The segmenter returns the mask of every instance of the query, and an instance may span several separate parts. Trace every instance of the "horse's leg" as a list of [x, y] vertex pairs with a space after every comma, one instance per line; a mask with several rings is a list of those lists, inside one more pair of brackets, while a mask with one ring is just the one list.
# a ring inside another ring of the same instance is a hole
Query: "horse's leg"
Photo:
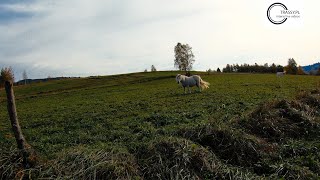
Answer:
[[191, 92], [190, 86], [189, 85], [188, 88], [190, 94]]
[[201, 88], [200, 80], [197, 84], [197, 86], [199, 90], [200, 93], [202, 89]]
[[184, 86], [184, 92], [186, 95], [186, 91]]

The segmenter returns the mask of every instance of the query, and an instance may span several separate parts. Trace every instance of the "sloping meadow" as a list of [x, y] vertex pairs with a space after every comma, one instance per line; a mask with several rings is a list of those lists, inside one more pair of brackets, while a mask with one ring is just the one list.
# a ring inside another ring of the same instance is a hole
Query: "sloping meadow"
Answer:
[[[25, 170], [21, 168], [21, 159], [14, 147], [6, 144], [14, 144], [11, 136], [4, 139], [0, 148], [0, 179], [103, 179], [270, 179], [318, 179], [320, 175], [320, 90], [302, 91], [294, 98], [281, 98], [275, 95], [267, 102], [265, 97], [256, 105], [247, 103], [253, 101], [257, 101], [258, 96], [252, 96], [247, 100], [243, 98], [246, 94], [250, 94], [250, 86], [261, 95], [268, 95], [268, 91], [262, 92], [260, 84], [245, 84], [241, 82], [234, 84], [230, 75], [225, 87], [218, 86], [202, 93], [186, 95], [170, 91], [164, 93], [151, 83], [166, 83], [170, 84], [173, 76], [169, 73], [162, 77], [153, 75], [144, 79], [134, 76], [142, 83], [146, 83], [148, 88], [142, 89], [139, 83], [129, 84], [128, 88], [118, 89], [121, 85], [117, 82], [112, 81], [111, 85], [101, 85], [104, 77], [91, 78], [85, 81], [95, 82], [97, 86], [84, 85], [79, 82], [74, 82], [76, 89], [69, 87], [65, 90], [61, 87], [56, 91], [41, 89], [42, 93], [31, 99], [38, 99], [45, 106], [49, 106], [53, 111], [38, 106], [42, 115], [37, 120], [35, 115], [28, 118], [35, 119], [24, 129], [39, 153], [38, 163], [34, 167]], [[71, 105], [61, 100], [58, 108], [52, 104], [48, 105], [47, 100], [54, 102], [58, 92], [65, 98], [74, 98]], [[23, 95], [19, 101], [28, 101], [31, 96], [35, 96], [31, 90], [26, 93], [18, 92]], [[177, 108], [177, 101], [181, 104], [188, 103], [193, 107], [185, 107], [188, 111]], [[114, 92], [116, 99], [106, 99], [105, 88], [110, 95]], [[8, 128], [0, 127], [4, 136], [10, 136]], [[229, 89], [233, 90], [230, 96], [222, 96], [226, 99], [217, 99], [221, 95], [226, 94]], [[131, 82], [130, 75], [123, 77], [123, 83]], [[31, 137], [32, 133], [41, 133], [43, 137]], [[217, 79], [227, 75], [218, 75], [211, 78], [220, 83]], [[197, 97], [196, 102], [184, 97]], [[269, 81], [270, 88], [278, 88], [273, 84]], [[143, 90], [143, 96], [135, 93]], [[134, 101], [145, 97], [146, 101]], [[112, 100], [120, 102], [107, 104]], [[90, 99], [100, 99], [91, 103]], [[73, 117], [74, 111], [78, 112], [77, 116]], [[246, 89], [245, 94], [240, 88]], [[87, 92], [98, 92], [94, 93], [88, 95]], [[170, 85], [165, 88], [173, 89]], [[238, 88], [231, 89], [231, 85]], [[236, 98], [237, 93], [242, 96]], [[47, 94], [51, 96], [46, 99]]]
[[100, 150], [92, 149], [80, 146], [63, 152], [54, 160], [40, 162], [33, 168], [26, 170], [21, 169], [21, 160], [14, 149], [11, 153], [2, 151], [0, 171], [3, 178], [42, 178], [107, 179], [262, 179], [266, 178], [311, 179], [317, 179], [320, 175], [320, 155], [319, 151], [320, 145], [320, 95], [318, 91], [300, 93], [296, 99], [291, 101], [280, 100], [264, 103], [251, 112], [233, 120], [229, 126], [222, 124], [199, 124], [194, 127], [179, 128], [168, 137], [160, 136], [147, 144], [142, 144], [136, 148], [134, 152], [129, 152], [120, 148], [111, 149], [107, 147]]

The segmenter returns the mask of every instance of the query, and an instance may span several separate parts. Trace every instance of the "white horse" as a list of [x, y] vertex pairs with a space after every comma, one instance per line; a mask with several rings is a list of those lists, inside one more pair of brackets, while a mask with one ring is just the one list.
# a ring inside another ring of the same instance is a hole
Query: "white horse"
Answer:
[[197, 88], [198, 86], [200, 93], [202, 89], [210, 88], [209, 87], [210, 83], [207, 82], [201, 79], [201, 77], [197, 75], [194, 75], [190, 77], [184, 76], [186, 75], [177, 74], [176, 79], [176, 81], [179, 85], [180, 82], [181, 84], [184, 88], [184, 93], [186, 93], [185, 87], [186, 88], [187, 86], [190, 94], [191, 92], [190, 87], [197, 86]]
[[278, 72], [276, 73], [277, 77], [283, 77], [286, 73], [286, 71], [282, 72]]

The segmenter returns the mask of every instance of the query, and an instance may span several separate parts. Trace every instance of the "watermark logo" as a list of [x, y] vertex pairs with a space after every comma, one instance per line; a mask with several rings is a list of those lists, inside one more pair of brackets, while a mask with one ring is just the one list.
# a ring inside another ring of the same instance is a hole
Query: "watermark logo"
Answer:
[[285, 22], [290, 18], [292, 19], [296, 18], [300, 18], [300, 14], [299, 10], [289, 10], [284, 4], [280, 3], [272, 3], [274, 4], [270, 5], [267, 11], [267, 16], [270, 22], [277, 25], [283, 24]]

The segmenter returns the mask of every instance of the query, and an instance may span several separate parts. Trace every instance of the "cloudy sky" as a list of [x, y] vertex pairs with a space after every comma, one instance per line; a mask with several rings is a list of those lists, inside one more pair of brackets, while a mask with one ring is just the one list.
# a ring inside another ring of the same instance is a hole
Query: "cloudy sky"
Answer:
[[174, 48], [177, 42], [186, 43], [192, 46], [196, 61], [193, 69], [200, 70], [221, 68], [227, 64], [240, 63], [275, 63], [285, 65], [289, 57], [293, 57], [301, 65], [307, 65], [320, 61], [320, 25], [319, 0], [300, 1], [296, 0], [281, 0], [289, 9], [299, 10], [301, 17], [296, 19], [288, 19], [283, 25], [274, 25], [269, 22], [266, 15], [267, 9], [274, 1], [240, 0], [142, 0], [0, 0], [0, 66], [12, 66], [15, 71], [17, 80], [21, 78], [22, 70], [26, 70], [30, 78], [43, 78], [49, 76], [82, 76], [115, 74], [142, 71], [154, 64], [158, 70], [173, 70]]

